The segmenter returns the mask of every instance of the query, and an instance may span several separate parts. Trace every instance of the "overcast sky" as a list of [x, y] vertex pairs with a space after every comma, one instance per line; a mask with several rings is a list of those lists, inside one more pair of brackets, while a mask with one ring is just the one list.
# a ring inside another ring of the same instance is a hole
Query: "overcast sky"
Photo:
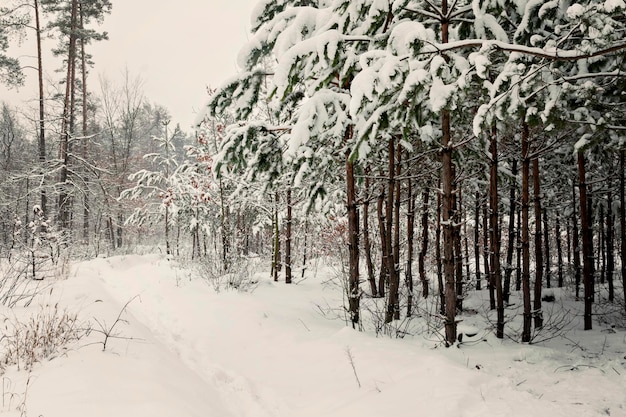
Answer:
[[[96, 43], [90, 49], [96, 63], [91, 76], [96, 83], [99, 73], [112, 80], [119, 80], [125, 67], [135, 76], [141, 76], [145, 82], [144, 92], [149, 101], [168, 107], [173, 121], [179, 123], [188, 132], [198, 110], [206, 101], [206, 86], [217, 87], [237, 72], [236, 59], [237, 53], [248, 37], [251, 11], [258, 0], [179, 0], [175, 1], [135, 0], [112, 0], [113, 10], [101, 28], [109, 33], [109, 40]], [[17, 91], [7, 91], [4, 86], [0, 86], [0, 100], [6, 100], [15, 105], [21, 105], [20, 101], [36, 98], [36, 74], [31, 70], [27, 70], [30, 85]], [[27, 39], [22, 48], [32, 47], [35, 51], [33, 41]], [[57, 78], [52, 68], [48, 68], [47, 73]], [[48, 47], [54, 47], [54, 42], [49, 42]], [[27, 57], [23, 63], [29, 64]]]

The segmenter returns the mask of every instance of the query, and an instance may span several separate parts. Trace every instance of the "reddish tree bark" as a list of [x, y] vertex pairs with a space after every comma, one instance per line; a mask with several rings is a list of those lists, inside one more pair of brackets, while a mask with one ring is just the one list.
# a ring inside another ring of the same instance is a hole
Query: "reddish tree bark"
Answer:
[[[348, 290], [349, 308], [350, 319], [354, 329], [359, 322], [360, 305], [359, 274], [359, 244], [358, 240], [359, 234], [359, 228], [358, 211], [356, 197], [356, 187], [354, 171], [354, 163], [350, 158], [350, 153], [346, 151], [346, 203], [348, 214], [348, 237], [349, 259], [349, 286]], [[348, 127], [346, 134], [346, 141], [350, 140], [353, 134], [352, 127]]]
[[513, 159], [512, 164], [511, 173], [513, 177], [511, 183], [509, 193], [509, 212], [508, 235], [508, 242], [506, 259], [504, 283], [503, 288], [503, 301], [508, 304], [510, 300], [510, 283], [513, 270], [513, 254], [515, 246], [515, 241], [516, 237], [515, 232], [515, 220], [516, 206], [515, 201], [516, 197], [517, 169], [517, 159]]

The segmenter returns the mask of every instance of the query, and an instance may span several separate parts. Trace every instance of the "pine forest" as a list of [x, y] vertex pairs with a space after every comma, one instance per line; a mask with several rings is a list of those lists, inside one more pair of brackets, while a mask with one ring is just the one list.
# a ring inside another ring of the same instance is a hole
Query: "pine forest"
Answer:
[[[112, 77], [99, 71], [96, 47], [105, 48], [115, 31], [101, 28], [117, 7], [115, 0], [0, 0], [0, 204], [0, 376], [5, 386], [0, 416], [55, 415], [54, 407], [28, 389], [32, 379], [23, 375], [90, 349], [121, 354], [151, 338], [127, 326], [140, 321], [190, 368], [212, 383], [225, 408], [210, 411], [191, 401], [201, 414], [155, 406], [156, 415], [284, 416], [412, 414], [421, 409], [406, 400], [439, 384], [424, 380], [424, 365], [469, 388], [473, 380], [463, 372], [489, 372], [505, 381], [506, 394], [486, 383], [472, 396], [449, 388], [455, 406], [446, 409], [443, 381], [437, 398], [425, 400], [421, 413], [434, 416], [626, 415], [626, 82], [626, 2], [618, 0], [254, 0], [245, 42], [232, 46], [238, 57], [229, 77], [209, 87], [192, 126], [181, 125], [166, 104], [152, 101], [145, 89], [150, 81], [126, 67]], [[345, 368], [350, 389], [367, 389], [359, 396], [335, 381], [336, 403], [311, 405], [305, 399], [331, 395], [319, 388], [328, 380], [290, 373], [290, 368], [316, 369], [306, 361], [287, 362], [300, 349], [314, 362], [326, 336], [338, 344], [341, 358], [328, 369]], [[72, 294], [82, 275], [122, 274], [138, 262], [145, 267], [121, 280], [106, 277], [93, 282], [118, 297], [105, 321], [94, 308], [104, 308], [108, 294], [84, 311], [53, 300], [60, 293]], [[564, 380], [537, 381], [538, 365], [516, 380], [509, 370], [531, 361], [529, 351]], [[279, 316], [312, 341], [294, 344], [298, 336], [254, 335]], [[416, 359], [414, 376], [401, 377], [411, 362], [391, 359], [400, 345], [406, 354], [438, 359]], [[377, 384], [365, 357], [402, 381]], [[338, 333], [318, 337], [308, 313], [320, 318]], [[191, 56], [209, 52], [200, 38], [186, 40]], [[283, 367], [288, 384], [268, 377], [271, 362]], [[116, 412], [108, 399], [102, 415], [144, 416], [139, 410]], [[363, 349], [374, 339], [387, 343], [378, 356]], [[4, 91], [29, 95], [27, 104], [3, 99]], [[201, 355], [205, 341], [219, 357], [232, 358], [232, 363]], [[309, 378], [308, 396], [288, 390]], [[185, 83], [186, 65], [180, 65], [176, 83]], [[174, 281], [162, 293], [157, 291], [170, 274]], [[268, 347], [248, 352], [241, 345], [264, 346]], [[567, 380], [559, 394], [549, 390]], [[216, 325], [204, 328], [196, 323], [206, 320]], [[271, 360], [262, 350], [277, 350]]]

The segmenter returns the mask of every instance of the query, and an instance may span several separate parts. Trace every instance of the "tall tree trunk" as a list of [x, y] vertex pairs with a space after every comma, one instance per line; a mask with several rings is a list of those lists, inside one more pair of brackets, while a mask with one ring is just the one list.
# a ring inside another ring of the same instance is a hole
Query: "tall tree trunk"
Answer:
[[365, 172], [365, 188], [364, 192], [365, 196], [363, 204], [363, 244], [366, 263], [368, 280], [372, 297], [377, 297], [378, 292], [374, 275], [374, 271], [372, 259], [369, 226], [369, 216], [370, 194], [371, 186], [370, 171], [368, 166]]
[[76, 48], [77, 14], [78, 0], [72, 0], [70, 22], [66, 82], [66, 87], [63, 112], [61, 138], [59, 146], [59, 158], [62, 164], [60, 169], [59, 182], [61, 189], [58, 198], [58, 216], [60, 225], [63, 230], [69, 229], [70, 211], [70, 198], [68, 190], [68, 179], [69, 149], [72, 132], [74, 107], [73, 109], [73, 87], [75, 84], [75, 74]]
[[389, 268], [388, 263], [389, 257], [387, 242], [387, 235], [385, 213], [383, 208], [385, 199], [385, 194], [384, 187], [381, 187], [381, 191], [377, 200], [377, 207], [378, 221], [381, 243], [381, 265], [379, 274], [378, 291], [378, 297], [385, 297], [386, 289], [389, 279]]
[[[273, 219], [272, 223], [273, 229], [273, 251], [272, 272], [274, 281], [278, 283], [279, 277], [279, 273], [281, 269], [281, 265], [280, 236], [280, 229], [278, 212], [279, 198], [278, 193], [276, 193], [275, 196], [273, 214]], [[222, 230], [224, 230], [224, 223], [222, 223]], [[224, 257], [224, 263], [226, 260]]]
[[164, 226], [165, 234], [166, 248], [166, 252], [169, 256], [171, 253], [170, 243], [169, 234], [169, 207], [167, 204], [165, 207], [165, 219]]
[[578, 151], [578, 168], [579, 182], [580, 204], [581, 228], [583, 248], [583, 274], [584, 296], [584, 330], [592, 330], [592, 313], [593, 291], [593, 250], [591, 226], [589, 222], [590, 216], [587, 198], [586, 169], [584, 155], [582, 151]]
[[407, 309], [407, 317], [412, 317], [413, 295], [414, 288], [412, 268], [414, 247], [415, 207], [416, 203], [414, 194], [412, 188], [412, 183], [410, 179], [407, 182], [407, 257], [405, 273], [405, 280], [408, 292]]
[[395, 150], [395, 138], [391, 137], [388, 142], [389, 174], [387, 195], [386, 216], [387, 244], [388, 260], [387, 264], [389, 272], [389, 294], [387, 302], [387, 307], [385, 317], [385, 323], [389, 323], [393, 320], [395, 310], [398, 304], [398, 298], [399, 282], [397, 261], [395, 258], [395, 243], [394, 227], [395, 223], [394, 212], [395, 214], [394, 205], [396, 197], [395, 192], [396, 173]]
[[[223, 267], [224, 271], [227, 271], [229, 266], [228, 259], [228, 254], [230, 249], [229, 245], [229, 241], [227, 233], [227, 210], [225, 206], [224, 189], [221, 177], [220, 176], [218, 184], [219, 185], [220, 205], [220, 210], [221, 214], [220, 219], [221, 236], [222, 244], [222, 255]], [[280, 271], [279, 265], [275, 265]], [[278, 227], [278, 223], [276, 223], [276, 227]], [[277, 234], [277, 240], [278, 238], [278, 232]]]
[[509, 212], [508, 235], [508, 241], [503, 292], [503, 301], [508, 304], [510, 301], [510, 285], [513, 269], [513, 253], [515, 246], [515, 228], [516, 196], [517, 174], [517, 159], [512, 159], [512, 167], [511, 171], [512, 177], [509, 193]]
[[489, 190], [490, 202], [490, 216], [491, 266], [491, 271], [492, 277], [491, 282], [495, 284], [496, 294], [496, 304], [497, 316], [496, 337], [502, 339], [504, 336], [504, 310], [502, 280], [500, 269], [500, 241], [498, 207], [498, 157], [496, 129], [494, 128], [491, 135], [490, 144], [491, 161], [490, 172], [490, 186]]
[[609, 175], [608, 184], [607, 205], [606, 228], [606, 244], [607, 258], [606, 277], [608, 284], [609, 293], [608, 295], [610, 303], [614, 301], [614, 287], [613, 274], [615, 269], [614, 250], [614, 231], [613, 208], [612, 210], [613, 201], [612, 179]]
[[[308, 245], [309, 224], [308, 217], [305, 217], [304, 233], [303, 252], [303, 258], [302, 265], [301, 278], [304, 278], [306, 269], [307, 269]], [[257, 247], [260, 246], [257, 241]], [[257, 252], [259, 252], [260, 254], [260, 252], [257, 248]], [[259, 236], [258, 232], [257, 231], [257, 236]]]
[[452, 153], [453, 149], [449, 145], [451, 141], [450, 122], [450, 115], [448, 109], [442, 110], [442, 125], [443, 129], [442, 148], [442, 185], [443, 189], [442, 202], [443, 249], [443, 271], [445, 279], [445, 308], [446, 314], [445, 329], [446, 343], [451, 346], [456, 340], [456, 309], [457, 301], [455, 284], [454, 239], [454, 227], [453, 222], [454, 218], [453, 207], [453, 187], [454, 179], [453, 172]]
[[624, 173], [626, 157], [626, 150], [622, 149], [619, 152], [619, 214], [620, 236], [620, 256], [622, 275], [622, 287], [624, 291], [624, 308], [626, 311], [626, 199], [624, 195], [625, 194], [626, 180]]
[[516, 236], [516, 286], [515, 284], [516, 291], [520, 291], [522, 283], [522, 254], [521, 231], [521, 204], [516, 204], [517, 219]]
[[292, 283], [292, 262], [291, 258], [292, 240], [292, 193], [291, 186], [288, 186], [286, 193], [287, 215], [286, 222], [285, 251], [285, 281], [288, 285]]
[[480, 193], [476, 191], [475, 202], [475, 211], [474, 234], [474, 246], [475, 268], [476, 283], [475, 288], [477, 291], [481, 291], [481, 282], [480, 259], [480, 247], [479, 243], [480, 219]]
[[[353, 328], [356, 328], [360, 319], [359, 315], [360, 311], [359, 268], [359, 244], [358, 240], [359, 234], [359, 224], [357, 203], [356, 196], [356, 188], [354, 172], [354, 163], [350, 158], [350, 153], [346, 151], [346, 190], [348, 218], [348, 235], [349, 263], [349, 286], [348, 290], [349, 308], [350, 317]], [[350, 141], [353, 134], [352, 127], [349, 127], [346, 132], [346, 142]]]
[[531, 321], [532, 316], [531, 311], [530, 282], [530, 248], [529, 225], [529, 188], [530, 166], [529, 143], [529, 129], [528, 124], [524, 121], [522, 136], [522, 193], [521, 204], [522, 202], [521, 215], [522, 223], [521, 227], [522, 257], [522, 281], [523, 303], [523, 319], [522, 342], [530, 342], [531, 338]]
[[487, 284], [487, 288], [489, 292], [490, 308], [491, 310], [495, 310], [496, 307], [495, 302], [495, 288], [492, 281], [493, 275], [491, 274], [490, 261], [489, 239], [490, 235], [489, 222], [489, 217], [487, 205], [487, 200], [486, 198], [482, 206], [483, 218], [483, 261], [485, 277]]
[[393, 254], [395, 274], [395, 289], [394, 320], [399, 320], [400, 318], [399, 293], [400, 281], [400, 216], [401, 194], [401, 186], [400, 182], [402, 155], [402, 149], [399, 139], [397, 145], [396, 179], [394, 209], [394, 249]]
[[[595, 265], [595, 261], [594, 238], [593, 215], [593, 203], [592, 205], [593, 197], [592, 184], [587, 184], [587, 211], [589, 231], [589, 240], [591, 243], [591, 253], [590, 251], [591, 259], [591, 271], [590, 275], [591, 279], [591, 303], [595, 302], [595, 274], [596, 270]], [[584, 270], [584, 262], [583, 264], [583, 272]], [[584, 287], [584, 281], [583, 284]]]
[[571, 245], [572, 241], [571, 232], [571, 226], [570, 222], [566, 220], [566, 237], [567, 249], [566, 247], [567, 252], [566, 257], [567, 255], [567, 261], [568, 267], [570, 267], [571, 269], [572, 261], [572, 250]]
[[580, 296], [581, 269], [580, 256], [580, 242], [578, 228], [578, 222], [576, 205], [576, 182], [574, 181], [572, 185], [572, 245], [573, 257], [575, 280], [575, 294], [576, 300], [579, 300]]
[[[169, 256], [172, 252], [171, 249], [171, 245], [169, 235], [169, 204], [165, 204], [165, 222], [164, 226], [165, 232], [166, 252]], [[169, 144], [168, 131], [169, 119], [162, 123], [164, 124], [165, 152], [165, 156], [166, 160], [169, 160]], [[165, 175], [166, 181], [168, 183], [170, 174], [169, 169], [169, 164], [166, 164], [166, 171]], [[223, 199], [221, 200], [222, 206], [222, 219], [224, 215], [224, 210]], [[226, 270], [226, 262], [224, 262], [224, 270]]]
[[47, 199], [44, 174], [45, 170], [46, 154], [45, 123], [45, 103], [43, 77], [43, 70], [42, 49], [41, 36], [40, 13], [38, 0], [34, 0], [35, 23], [37, 50], [38, 74], [39, 106], [39, 133], [38, 144], [39, 162], [41, 166], [42, 181], [40, 195], [40, 205], [45, 215], [48, 216], [47, 207]]
[[598, 260], [600, 263], [599, 267], [600, 273], [600, 283], [605, 284], [606, 264], [606, 235], [604, 225], [605, 220], [604, 211], [604, 206], [600, 203], [599, 210], [598, 223], [599, 233], [599, 237]]
[[[87, 92], [87, 62], [85, 50], [85, 39], [81, 37], [80, 44], [81, 64], [82, 86], [82, 156], [85, 162], [85, 163], [89, 160], [88, 155], [87, 123], [88, 119]], [[89, 231], [90, 225], [89, 218], [90, 214], [89, 191], [89, 179], [88, 181], [86, 166], [81, 170], [85, 173], [83, 177], [83, 182], [86, 188], [83, 194], [83, 240], [84, 244], [89, 245]], [[80, 8], [80, 24], [81, 30], [84, 30], [84, 15], [81, 3]]]
[[558, 287], [562, 288], [564, 284], [563, 279], [563, 260], [562, 247], [561, 230], [560, 215], [557, 209], [556, 215], [555, 226], [556, 244], [557, 254], [558, 276]]
[[[463, 309], [464, 292], [463, 265], [463, 258], [461, 240], [461, 221], [460, 216], [462, 204], [462, 188], [455, 182], [455, 187], [456, 192], [453, 197], [453, 214], [454, 212], [453, 221], [455, 224], [453, 229], [454, 237], [454, 255], [455, 277], [456, 292], [457, 298], [456, 306], [458, 311], [462, 311]], [[455, 172], [453, 168], [453, 174], [456, 178]]]
[[[442, 214], [443, 236], [443, 271], [445, 278], [445, 296], [446, 300], [445, 307], [446, 314], [445, 327], [445, 334], [446, 344], [449, 346], [455, 343], [457, 335], [456, 308], [457, 302], [456, 298], [454, 256], [455, 238], [453, 221], [454, 221], [453, 205], [454, 195], [454, 182], [451, 139], [451, 118], [449, 110], [445, 108], [441, 110], [442, 132], [441, 154], [442, 168]], [[446, 18], [441, 20], [441, 39], [444, 44], [449, 42], [449, 20]], [[442, 0], [441, 11], [441, 16], [448, 16], [448, 0]]]
[[[463, 261], [465, 268], [465, 275], [468, 286], [471, 279], [470, 263], [469, 256], [470, 258], [469, 251], [469, 243], [467, 223], [468, 223], [467, 218], [467, 209], [463, 206], [461, 207], [462, 213], [463, 241], [463, 246], [464, 252]], [[460, 230], [461, 225], [458, 229]]]
[[542, 219], [541, 196], [539, 172], [539, 162], [538, 157], [532, 160], [533, 182], [534, 216], [535, 220], [535, 233], [534, 237], [535, 247], [535, 261], [536, 265], [535, 270], [534, 297], [533, 310], [535, 328], [539, 328], [543, 327], [542, 298], [542, 287], [544, 263], [542, 245]]
[[548, 222], [548, 218], [547, 211], [544, 207], [543, 214], [543, 229], [544, 237], [543, 241], [544, 245], [545, 263], [545, 276], [546, 288], [551, 288], [551, 270], [550, 247], [549, 233]]
[[443, 265], [441, 249], [441, 231], [442, 227], [441, 222], [441, 193], [437, 192], [437, 201], [436, 216], [437, 222], [435, 234], [435, 256], [436, 262], [438, 290], [440, 302], [440, 307], [439, 311], [442, 316], [444, 316], [446, 312], [446, 298], [444, 289], [443, 272]]
[[418, 258], [418, 267], [420, 278], [422, 285], [422, 296], [427, 299], [429, 295], [429, 282], [425, 270], [425, 260], [428, 248], [429, 232], [428, 212], [429, 198], [429, 186], [426, 186], [423, 192], [422, 203], [422, 217], [421, 219], [422, 235], [421, 249]]

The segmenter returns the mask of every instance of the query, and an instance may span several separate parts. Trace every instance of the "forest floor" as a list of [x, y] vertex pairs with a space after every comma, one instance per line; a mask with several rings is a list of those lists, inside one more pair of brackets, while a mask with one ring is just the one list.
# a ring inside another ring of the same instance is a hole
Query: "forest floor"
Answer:
[[68, 278], [53, 283], [27, 307], [1, 308], [3, 339], [0, 348], [19, 350], [15, 329], [32, 319], [74, 329], [50, 338], [66, 338], [68, 345], [29, 367], [25, 358], [18, 364], [0, 366], [1, 389], [0, 416], [67, 417], [218, 417], [345, 417], [414, 416], [443, 417], [626, 416], [626, 332], [610, 313], [599, 312], [594, 330], [583, 332], [574, 302], [555, 290], [556, 302], [546, 309], [546, 331], [535, 334], [536, 345], [516, 343], [518, 307], [509, 306], [509, 337], [499, 341], [492, 334], [491, 313], [484, 308], [487, 292], [472, 292], [465, 301], [468, 310], [459, 326], [464, 341], [450, 348], [443, 347], [436, 314], [430, 314], [427, 302], [414, 320], [397, 322], [392, 329], [379, 327], [381, 302], [364, 299], [364, 332], [345, 325], [341, 285], [336, 268], [320, 262], [309, 269], [304, 279], [292, 285], [272, 282], [264, 269], [243, 268], [247, 291], [230, 290], [228, 282], [242, 285], [240, 278], [215, 283], [202, 278], [199, 274], [159, 255], [129, 255], [75, 263]]

